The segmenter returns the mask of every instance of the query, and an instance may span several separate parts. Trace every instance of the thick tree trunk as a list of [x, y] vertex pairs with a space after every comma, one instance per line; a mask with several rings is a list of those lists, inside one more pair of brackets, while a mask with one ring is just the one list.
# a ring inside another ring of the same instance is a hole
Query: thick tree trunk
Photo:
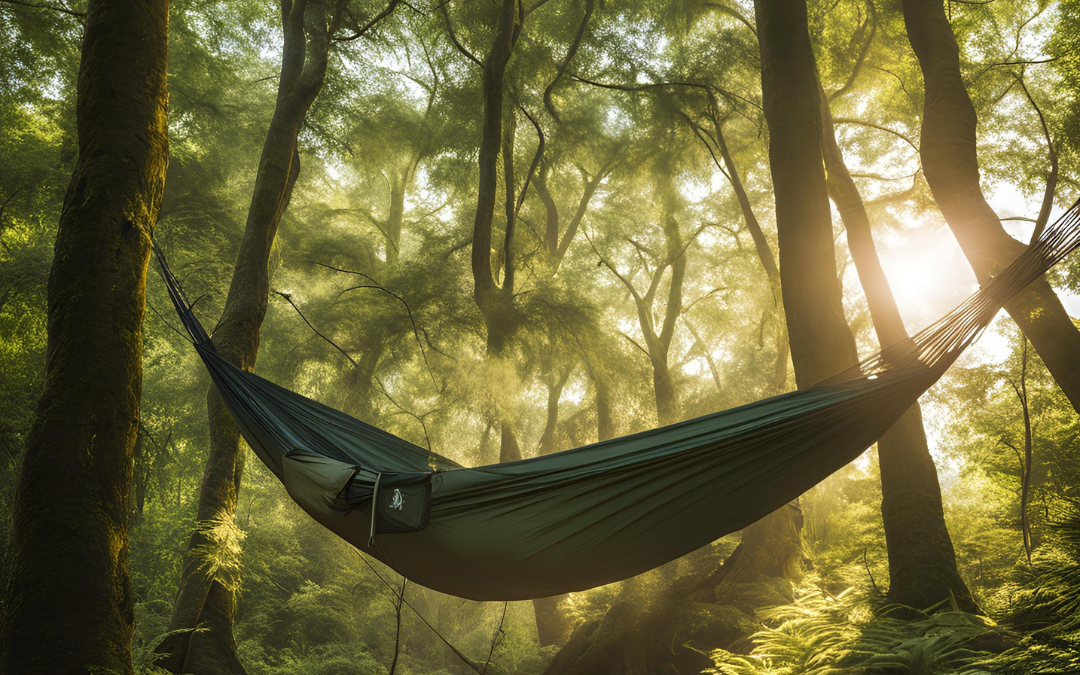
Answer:
[[[484, 62], [483, 87], [483, 110], [482, 131], [478, 163], [479, 174], [476, 211], [474, 221], [471, 260], [474, 283], [474, 299], [487, 322], [489, 314], [497, 314], [499, 290], [495, 283], [491, 265], [492, 234], [495, 203], [497, 199], [498, 161], [503, 136], [502, 132], [505, 71], [515, 42], [517, 7], [515, 0], [503, 0], [498, 27], [491, 49]], [[506, 188], [512, 191], [512, 186]]]
[[132, 673], [131, 644], [134, 627], [133, 602], [128, 569], [128, 517], [134, 446], [138, 431], [145, 280], [152, 232], [159, 212], [167, 162], [167, 0], [91, 0], [88, 6], [78, 83], [76, 112], [79, 153], [60, 218], [48, 288], [48, 337], [45, 382], [18, 476], [14, 508], [10, 580], [0, 653], [0, 672], [34, 674], [101, 672]]
[[[936, 202], [981, 284], [1010, 263], [1026, 248], [1005, 231], [993, 210], [986, 201], [980, 188], [976, 141], [977, 117], [961, 77], [958, 46], [942, 4], [937, 0], [903, 0], [903, 12], [910, 42], [919, 61], [924, 80], [924, 110], [920, 147], [923, 170]], [[1080, 334], [1047, 281], [1040, 278], [1004, 306], [1027, 337], [1073, 406], [1080, 412]]]
[[[260, 160], [247, 221], [223, 313], [212, 338], [218, 353], [235, 365], [252, 371], [257, 357], [260, 328], [267, 306], [269, 288], [268, 261], [278, 226], [288, 204], [299, 170], [297, 138], [307, 111], [321, 89], [325, 74], [329, 45], [340, 9], [317, 0], [299, 0], [283, 6], [284, 52], [277, 101]], [[235, 532], [234, 515], [246, 456], [240, 449], [240, 433], [213, 386], [207, 398], [210, 433], [210, 450], [200, 490], [196, 527], [190, 540], [170, 628], [174, 632], [157, 647], [161, 666], [175, 673], [244, 673], [232, 634], [235, 596], [231, 580], [215, 575], [216, 566], [207, 565], [207, 554], [222, 553]]]
[[[921, 610], [953, 597], [962, 609], [974, 612], [977, 608], [957, 569], [954, 548], [945, 522], [937, 471], [929, 451], [919, 406], [917, 402], [878, 442], [879, 464], [883, 498], [882, 513], [889, 561], [890, 583], [888, 595], [891, 602]], [[823, 91], [819, 90], [822, 110], [822, 145], [829, 193], [837, 207], [847, 233], [849, 249], [863, 287], [880, 345], [884, 347], [905, 341], [909, 338], [876, 251], [868, 215], [836, 140], [831, 111]]]
[[832, 221], [821, 147], [821, 120], [816, 70], [807, 30], [805, 0], [757, 0], [755, 4], [762, 64], [763, 105], [770, 136], [769, 156], [775, 196], [782, 290], [797, 386], [807, 388], [858, 363], [855, 342], [844, 313], [841, 289], [836, 271]]
[[[844, 314], [840, 284], [836, 272], [831, 218], [819, 139], [821, 126], [815, 68], [808, 33], [805, 0], [756, 0], [755, 5], [762, 64], [763, 104], [770, 134], [770, 166], [773, 179], [779, 241], [781, 289], [797, 386], [806, 388], [857, 363], [856, 345]], [[788, 574], [801, 566], [801, 513], [796, 506], [787, 506], [749, 527], [744, 533], [738, 557], [730, 563], [729, 579], [740, 580], [747, 576], [765, 581], [770, 576], [757, 561], [764, 558], [776, 559], [771, 567]]]

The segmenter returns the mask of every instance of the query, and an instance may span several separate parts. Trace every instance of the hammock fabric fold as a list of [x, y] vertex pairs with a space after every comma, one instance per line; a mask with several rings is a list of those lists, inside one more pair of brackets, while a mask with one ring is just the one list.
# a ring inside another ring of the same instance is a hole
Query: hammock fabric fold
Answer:
[[1014, 262], [953, 311], [906, 342], [890, 346], [859, 365], [816, 386], [660, 428], [531, 459], [470, 469], [234, 366], [218, 355], [156, 244], [155, 249], [168, 290], [184, 326], [248, 444], [308, 514], [360, 550], [374, 556], [410, 580], [438, 591], [475, 600], [525, 600], [578, 591], [621, 580], [652, 569], [742, 528], [780, 508], [860, 455], [888, 430], [980, 334], [1009, 299], [1080, 245], [1080, 202], [1062, 216]]

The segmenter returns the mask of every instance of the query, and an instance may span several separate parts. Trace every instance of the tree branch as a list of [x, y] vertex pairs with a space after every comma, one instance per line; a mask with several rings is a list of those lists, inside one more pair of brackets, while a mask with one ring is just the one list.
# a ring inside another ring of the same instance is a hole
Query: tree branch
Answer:
[[55, 5], [40, 3], [27, 2], [23, 0], [0, 0], [0, 3], [12, 4], [29, 8], [34, 8], [45, 9], [62, 13], [80, 19], [86, 18], [86, 12], [82, 12]]
[[339, 42], [347, 42], [356, 40], [362, 37], [372, 28], [384, 18], [390, 15], [396, 8], [399, 4], [409, 4], [401, 0], [390, 0], [389, 4], [379, 13], [361, 27], [355, 31], [353, 35], [346, 37], [333, 38]]
[[1028, 89], [1021, 73], [1014, 76], [1025, 96], [1037, 114], [1046, 143], [1050, 162], [1050, 169], [1047, 175], [1043, 199], [1031, 238], [1029, 243], [1033, 244], [1042, 234], [1048, 222], [1053, 205], [1058, 179], [1058, 154], [1051, 136], [1047, 122], [1040, 107]]
[[438, 385], [430, 365], [426, 352], [420, 339], [420, 333], [410, 307], [403, 297], [388, 289], [370, 276], [361, 272], [336, 267], [314, 261], [304, 261], [311, 264], [342, 273], [359, 276], [369, 281], [371, 285], [363, 285], [344, 290], [342, 294], [350, 290], [357, 290], [363, 288], [370, 288], [379, 290], [389, 295], [401, 303], [405, 309], [411, 326], [414, 337], [420, 350], [427, 370], [434, 385], [438, 390]]
[[449, 13], [446, 7], [447, 3], [441, 3], [440, 8], [443, 15], [445, 22], [449, 38], [458, 51], [480, 68], [484, 67], [483, 63], [474, 55], [459, 41], [453, 28]]
[[544, 90], [543, 95], [544, 106], [556, 122], [560, 121], [552, 103], [551, 96], [553, 90], [565, 72], [578, 50], [586, 28], [594, 9], [594, 0], [585, 0], [585, 11], [574, 38], [565, 57], [558, 67], [555, 77]]

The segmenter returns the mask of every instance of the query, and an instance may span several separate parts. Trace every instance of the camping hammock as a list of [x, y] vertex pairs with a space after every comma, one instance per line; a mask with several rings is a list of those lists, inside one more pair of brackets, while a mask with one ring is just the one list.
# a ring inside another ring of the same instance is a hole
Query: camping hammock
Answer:
[[911, 338], [818, 385], [672, 425], [535, 458], [468, 468], [236, 367], [218, 355], [156, 244], [155, 249], [171, 298], [196, 349], [247, 443], [282, 483], [293, 500], [319, 523], [412, 581], [441, 592], [476, 600], [523, 600], [578, 591], [625, 579], [656, 567], [739, 530], [788, 503], [860, 455], [892, 426], [983, 331], [1005, 302], [1080, 245], [1080, 201], [1010, 265], [949, 314]]

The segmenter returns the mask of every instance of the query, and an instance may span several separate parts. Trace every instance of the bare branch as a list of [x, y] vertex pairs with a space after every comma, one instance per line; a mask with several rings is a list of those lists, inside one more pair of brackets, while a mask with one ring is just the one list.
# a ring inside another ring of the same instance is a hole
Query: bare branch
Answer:
[[382, 11], [376, 15], [360, 28], [351, 36], [345, 37], [333, 38], [339, 42], [347, 42], [356, 40], [362, 37], [372, 28], [384, 18], [390, 15], [395, 10], [398, 5], [403, 4], [403, 0], [390, 0], [389, 4]]
[[440, 9], [444, 18], [449, 38], [458, 51], [480, 68], [484, 67], [482, 62], [474, 55], [459, 41], [453, 28], [449, 13], [446, 7], [446, 3], [442, 3]]
[[371, 285], [362, 285], [346, 289], [342, 293], [352, 290], [367, 288], [379, 290], [391, 296], [401, 303], [405, 309], [412, 328], [413, 335], [421, 352], [426, 368], [433, 383], [438, 390], [438, 384], [430, 365], [426, 352], [420, 339], [420, 333], [410, 307], [403, 297], [388, 289], [370, 276], [361, 272], [336, 267], [314, 261], [304, 261], [310, 264], [347, 274], [359, 276], [369, 281]]
[[[288, 294], [273, 289], [273, 293], [285, 299], [294, 309], [308, 327], [320, 338], [333, 347], [340, 353], [355, 367], [359, 369], [360, 365], [349, 353], [315, 327], [308, 319]], [[373, 373], [372, 377], [379, 386], [377, 388], [382, 395], [403, 413], [412, 417], [419, 422], [423, 430], [429, 451], [432, 451], [430, 438], [426, 424], [422, 416], [416, 414], [400, 405], [389, 393], [379, 377]]]
[[294, 309], [309, 328], [320, 338], [333, 347], [340, 353], [356, 368], [360, 368], [359, 364], [349, 353], [328, 337], [317, 329], [308, 319], [292, 299], [290, 295], [276, 290], [272, 290], [273, 293], [285, 299]]
[[649, 352], [630, 336], [621, 330], [619, 334], [648, 357], [651, 359]]
[[1014, 76], [1022, 91], [1036, 113], [1040, 123], [1047, 146], [1050, 164], [1050, 169], [1047, 175], [1044, 195], [1040, 209], [1030, 241], [1032, 244], [1040, 238], [1048, 222], [1053, 205], [1058, 179], [1058, 155], [1046, 120], [1040, 107], [1028, 89], [1021, 73]]
[[909, 137], [901, 132], [892, 129], [888, 127], [871, 122], [854, 118], [837, 117], [833, 120], [835, 124], [849, 124], [871, 128], [891, 134], [904, 141], [918, 153], [919, 149], [918, 145]]
[[594, 9], [594, 0], [585, 0], [585, 11], [574, 38], [564, 58], [558, 68], [555, 76], [545, 89], [543, 93], [544, 107], [558, 123], [559, 119], [551, 99], [551, 94], [568, 67], [578, 50], [586, 28]]
[[518, 105], [519, 108], [532, 124], [538, 136], [538, 145], [525, 179], [514, 210], [514, 216], [516, 220], [526, 196], [529, 185], [543, 156], [545, 145], [545, 137], [541, 128], [537, 121], [524, 106]]

